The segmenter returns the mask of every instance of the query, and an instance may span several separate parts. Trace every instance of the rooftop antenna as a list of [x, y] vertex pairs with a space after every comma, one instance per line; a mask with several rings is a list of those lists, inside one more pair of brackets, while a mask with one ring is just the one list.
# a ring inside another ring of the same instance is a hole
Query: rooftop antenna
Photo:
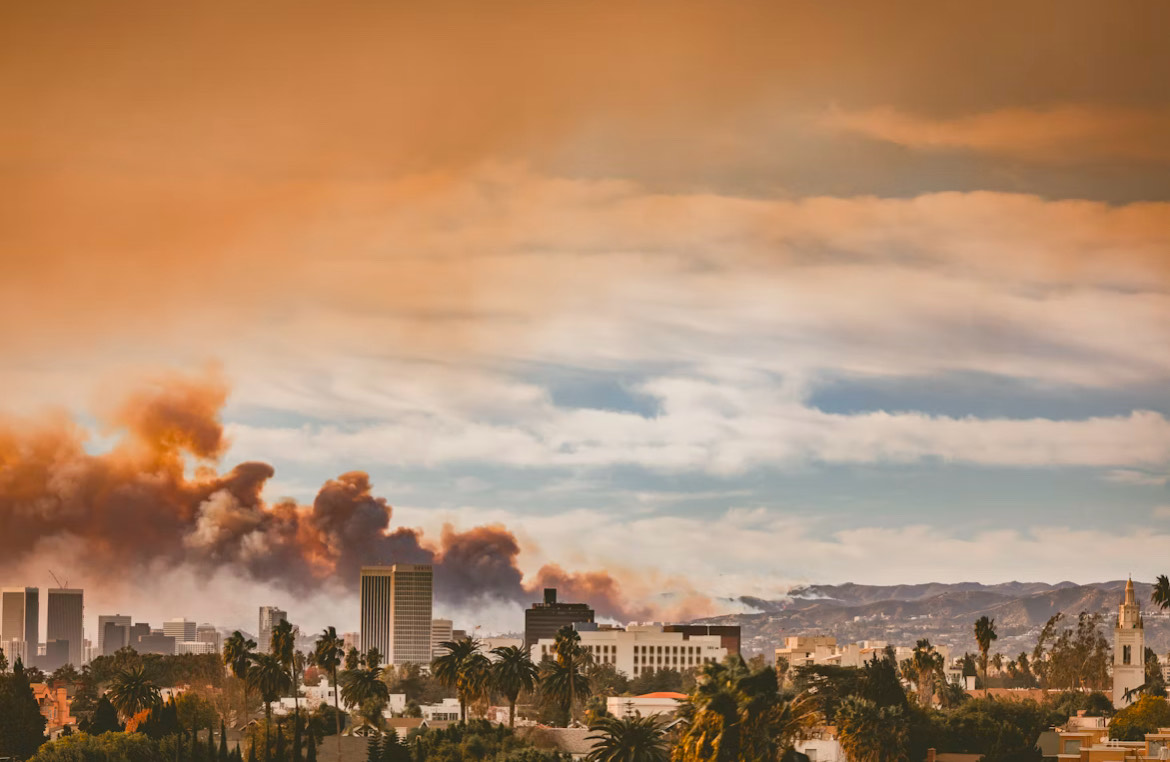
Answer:
[[59, 589], [63, 589], [67, 588], [67, 579], [65, 583], [63, 583], [61, 581], [53, 571], [49, 569], [50, 574], [57, 583]]

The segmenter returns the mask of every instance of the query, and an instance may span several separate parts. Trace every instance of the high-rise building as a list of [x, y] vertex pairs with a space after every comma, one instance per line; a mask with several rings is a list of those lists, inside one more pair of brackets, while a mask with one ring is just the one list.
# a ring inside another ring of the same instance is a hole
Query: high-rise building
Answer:
[[448, 619], [433, 619], [432, 623], [431, 644], [432, 656], [438, 656], [442, 650], [439, 644], [453, 640], [453, 621]]
[[217, 653], [221, 651], [221, 637], [216, 627], [212, 624], [202, 623], [196, 629], [196, 640], [200, 642], [210, 643], [212, 647], [212, 652]]
[[47, 598], [46, 641], [68, 641], [68, 655], [67, 662], [78, 668], [83, 664], [83, 651], [84, 643], [83, 622], [84, 618], [83, 589], [49, 588]]
[[73, 663], [70, 656], [72, 645], [68, 639], [50, 639], [45, 645], [45, 653], [38, 657], [38, 665], [45, 673], [50, 673], [65, 665]]
[[557, 631], [563, 627], [586, 622], [594, 622], [594, 610], [584, 603], [558, 603], [556, 588], [545, 588], [543, 603], [535, 603], [525, 611], [525, 629], [524, 648], [529, 649], [540, 639], [554, 638]]
[[142, 652], [138, 645], [142, 637], [149, 637], [152, 633], [152, 629], [149, 623], [142, 622], [131, 624], [129, 638], [129, 645], [139, 651]]
[[1128, 579], [1125, 589], [1124, 598], [1119, 607], [1119, 614], [1115, 623], [1112, 673], [1113, 685], [1112, 699], [1115, 708], [1120, 709], [1128, 706], [1139, 698], [1138, 689], [1145, 684], [1145, 659], [1144, 622], [1141, 616], [1140, 606], [1136, 600], [1132, 579]]
[[196, 641], [197, 622], [183, 618], [177, 618], [168, 620], [163, 623], [163, 635], [174, 638], [176, 642], [183, 642]]
[[352, 648], [361, 651], [361, 640], [360, 633], [356, 632], [347, 632], [343, 634], [343, 641], [344, 647], [347, 653]]
[[113, 615], [98, 615], [98, 655], [111, 655], [121, 648], [130, 645], [130, 630], [132, 623], [131, 616], [117, 614]]
[[261, 606], [259, 610], [258, 637], [258, 649], [262, 652], [269, 652], [271, 647], [271, 636], [273, 628], [279, 623], [287, 620], [287, 612], [273, 606]]
[[39, 641], [39, 590], [35, 587], [10, 587], [0, 589], [0, 645], [4, 650], [10, 663], [14, 662], [18, 655], [26, 665], [32, 666], [36, 662], [37, 648]]
[[168, 655], [172, 655], [176, 653], [176, 641], [173, 637], [167, 636], [160, 630], [152, 630], [146, 634], [139, 636], [136, 641], [135, 648], [139, 653], [147, 654], [145, 653]]
[[431, 660], [431, 650], [433, 587], [433, 570], [431, 564], [397, 564], [389, 566], [361, 567], [361, 640], [364, 649], [377, 648], [386, 664], [402, 664], [407, 663], [428, 664]]

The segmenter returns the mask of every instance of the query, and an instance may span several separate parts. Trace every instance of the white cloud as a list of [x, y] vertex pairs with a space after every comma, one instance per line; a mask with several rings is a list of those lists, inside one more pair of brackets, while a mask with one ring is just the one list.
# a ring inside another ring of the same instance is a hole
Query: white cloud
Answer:
[[1170, 423], [1160, 414], [1147, 411], [1121, 416], [1069, 421], [959, 418], [910, 413], [871, 412], [852, 415], [829, 413], [805, 405], [770, 385], [766, 377], [744, 378], [735, 383], [717, 379], [666, 377], [649, 380], [639, 390], [659, 401], [660, 413], [650, 418], [629, 412], [558, 408], [546, 399], [504, 421], [492, 423], [443, 407], [420, 407], [391, 421], [345, 428], [329, 425], [286, 429], [231, 425], [234, 458], [275, 458], [291, 462], [336, 462], [422, 466], [472, 462], [514, 467], [554, 466], [579, 467], [634, 465], [665, 471], [697, 470], [729, 474], [760, 465], [783, 466], [814, 462], [843, 463], [911, 463], [932, 460], [994, 466], [1159, 466], [1170, 461]]

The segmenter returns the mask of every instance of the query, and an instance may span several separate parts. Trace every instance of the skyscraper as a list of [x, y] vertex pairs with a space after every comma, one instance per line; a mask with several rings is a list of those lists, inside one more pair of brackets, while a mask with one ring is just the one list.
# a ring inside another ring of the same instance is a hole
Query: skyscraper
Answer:
[[558, 603], [556, 588], [545, 588], [543, 603], [535, 603], [525, 611], [525, 633], [524, 646], [527, 650], [541, 638], [553, 638], [558, 630], [563, 626], [594, 621], [594, 610], [584, 603]]
[[132, 621], [130, 615], [98, 615], [98, 655], [111, 655], [124, 646], [131, 645], [130, 632]]
[[19, 655], [25, 664], [31, 666], [36, 662], [37, 648], [39, 641], [39, 590], [35, 587], [12, 587], [0, 589], [0, 646], [4, 649], [10, 664]]
[[196, 629], [196, 641], [212, 644], [213, 652], [218, 653], [221, 649], [221, 637], [216, 627], [211, 624], [205, 623], [199, 625]]
[[196, 640], [197, 628], [197, 622], [183, 618], [177, 618], [164, 621], [163, 626], [163, 635], [175, 638], [176, 642], [188, 642]]
[[83, 620], [84, 616], [83, 589], [49, 588], [47, 600], [47, 619], [46, 638], [47, 642], [58, 641], [68, 641], [68, 662], [79, 669], [83, 662]]
[[432, 624], [431, 647], [433, 656], [439, 656], [441, 649], [439, 644], [453, 640], [453, 621], [449, 619], [433, 619]]
[[269, 652], [271, 645], [271, 633], [276, 624], [287, 620], [287, 612], [273, 606], [263, 606], [259, 607], [258, 648], [261, 652]]
[[426, 664], [431, 661], [433, 570], [431, 564], [397, 564], [390, 566], [361, 567], [361, 641], [364, 649], [378, 648], [386, 664], [402, 664], [407, 663]]

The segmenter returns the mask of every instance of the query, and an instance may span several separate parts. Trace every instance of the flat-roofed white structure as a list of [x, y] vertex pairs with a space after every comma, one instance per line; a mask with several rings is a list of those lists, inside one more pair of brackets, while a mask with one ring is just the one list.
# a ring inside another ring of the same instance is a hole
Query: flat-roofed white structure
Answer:
[[674, 692], [656, 692], [633, 696], [612, 696], [607, 698], [607, 710], [611, 715], [621, 718], [644, 717], [654, 715], [672, 715], [677, 711], [682, 701], [687, 698], [686, 694]]
[[431, 564], [396, 564], [389, 566], [367, 566], [361, 568], [361, 641], [364, 649], [378, 648], [386, 664], [416, 663], [423, 665], [429, 664], [432, 658], [433, 569]]
[[[700, 667], [704, 664], [722, 661], [727, 652], [719, 635], [688, 636], [677, 632], [663, 632], [663, 625], [632, 625], [625, 628], [578, 628], [582, 646], [592, 657], [595, 663], [611, 665], [628, 676], [634, 677], [649, 671], [668, 669], [681, 671]], [[555, 638], [541, 638], [532, 647], [532, 659], [538, 662], [546, 658], [553, 658]]]

